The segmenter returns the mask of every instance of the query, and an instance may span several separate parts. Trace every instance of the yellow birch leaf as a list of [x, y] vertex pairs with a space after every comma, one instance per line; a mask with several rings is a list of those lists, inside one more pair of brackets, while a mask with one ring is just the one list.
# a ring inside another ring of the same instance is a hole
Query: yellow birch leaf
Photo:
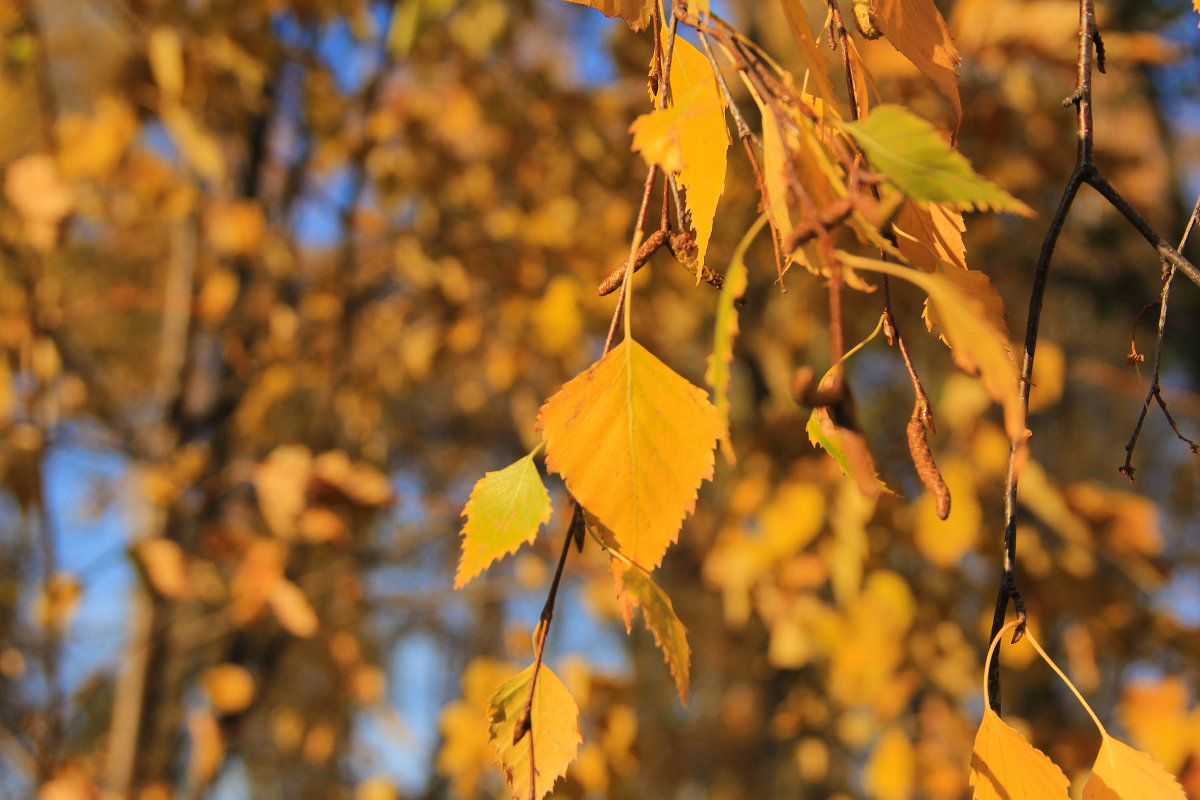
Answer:
[[[797, 44], [816, 90], [814, 94], [827, 101], [832, 101], [837, 97], [828, 73], [828, 63], [817, 44], [816, 36], [810, 23], [806, 9], [800, 0], [781, 0], [783, 11], [792, 34]], [[826, 107], [834, 107], [830, 104]]]
[[699, 265], [704, 266], [706, 253], [712, 231], [715, 212], [724, 188], [729, 140], [723, 101], [710, 64], [705, 55], [683, 38], [676, 36], [670, 71], [670, 84], [672, 101], [680, 104], [694, 91], [698, 92], [688, 122], [678, 132], [683, 165], [677, 176], [686, 193], [685, 202], [696, 237]]
[[905, 199], [897, 215], [894, 226], [897, 232], [897, 247], [910, 263], [926, 272], [935, 272], [939, 261], [967, 270], [963, 237], [965, 229], [962, 212], [939, 203], [919, 203], [910, 199]]
[[611, 572], [616, 585], [621, 614], [628, 633], [632, 627], [632, 614], [634, 606], [641, 607], [647, 628], [653, 633], [656, 644], [662, 652], [673, 677], [682, 702], [686, 705], [688, 697], [690, 680], [690, 648], [687, 642], [685, 627], [679, 619], [667, 594], [636, 566], [623, 564], [614, 558], [611, 563]]
[[730, 401], [728, 396], [734, 340], [739, 332], [738, 316], [734, 304], [743, 296], [748, 284], [748, 275], [744, 260], [745, 252], [766, 221], [766, 216], [761, 216], [745, 235], [735, 250], [718, 299], [714, 325], [714, 340], [713, 351], [708, 360], [705, 380], [713, 390], [713, 400], [722, 424], [720, 443], [722, 452], [729, 463], [734, 464], [736, 460], [730, 437], [729, 422]]
[[705, 392], [678, 375], [636, 341], [628, 338], [595, 364], [562, 387], [539, 411], [537, 426], [544, 432], [547, 468], [562, 475], [571, 494], [613, 533], [622, 553], [644, 568], [656, 568], [667, 548], [676, 540], [683, 518], [693, 509], [700, 481], [712, 478], [715, 444], [722, 434], [721, 418]]
[[599, 11], [609, 17], [622, 17], [634, 31], [639, 31], [645, 28], [650, 20], [654, 6], [655, 0], [567, 0], [577, 4], [586, 5]]
[[[564, 684], [547, 666], [541, 665], [533, 696], [527, 731], [514, 742], [514, 737], [527, 700], [534, 669], [532, 665], [500, 686], [493, 695], [489, 704], [490, 734], [492, 744], [514, 800], [539, 800], [551, 790], [556, 780], [565, 773], [568, 765], [575, 759], [578, 747], [582, 740], [578, 727], [578, 707]], [[536, 773], [531, 787], [531, 754]]]
[[915, 269], [877, 260], [839, 252], [838, 257], [853, 268], [881, 272], [910, 281], [929, 294], [930, 309], [950, 347], [955, 363], [969, 374], [979, 373], [985, 390], [1004, 407], [1006, 430], [1011, 437], [1023, 432], [1024, 424], [1018, 388], [1018, 373], [1009, 348], [1006, 330], [998, 326], [996, 319], [996, 303], [987, 298], [974, 297], [963, 294], [962, 284], [951, 279], [952, 275], [967, 271], [951, 270], [935, 273], [925, 273]]
[[1183, 790], [1173, 776], [1150, 756], [1104, 733], [1102, 744], [1089, 779], [1084, 788], [1083, 800], [1187, 800]]
[[1069, 782], [1061, 769], [991, 710], [987, 708], [976, 736], [971, 758], [969, 783], [973, 788], [972, 800], [1067, 800]]
[[475, 485], [463, 513], [467, 520], [462, 532], [462, 553], [454, 584], [459, 590], [493, 562], [516, 551], [523, 544], [534, 540], [541, 526], [550, 520], [552, 511], [549, 495], [534, 464], [532, 453], [501, 470], [487, 473]]
[[961, 123], [962, 107], [958, 89], [958, 69], [961, 59], [945, 22], [932, 0], [879, 0], [871, 15], [872, 19], [890, 43], [924, 73], [942, 94], [950, 101], [953, 112], [952, 135], [955, 139]]
[[788, 184], [786, 174], [788, 158], [780, 133], [776, 115], [767, 104], [759, 104], [762, 115], [763, 143], [763, 177], [767, 198], [768, 210], [780, 236], [785, 239], [792, 230], [792, 226], [787, 206]]
[[673, 105], [666, 109], [658, 109], [638, 117], [629, 128], [633, 136], [632, 149], [641, 153], [648, 164], [655, 164], [672, 173], [679, 173], [685, 168], [682, 141], [687, 134], [687, 127], [701, 121], [712, 109], [703, 107], [714, 99], [703, 83], [695, 86], [683, 97], [675, 96]]

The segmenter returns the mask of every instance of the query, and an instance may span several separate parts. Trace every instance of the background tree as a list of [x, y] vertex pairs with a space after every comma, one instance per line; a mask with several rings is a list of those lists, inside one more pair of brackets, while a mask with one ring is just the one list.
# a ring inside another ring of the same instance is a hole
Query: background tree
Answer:
[[[164, 3], [0, 0], [3, 64], [0, 74], [0, 471], [3, 475], [0, 617], [0, 789], [12, 797], [471, 796], [506, 794], [488, 742], [487, 707], [494, 690], [532, 660], [530, 639], [571, 515], [561, 484], [550, 483], [556, 516], [533, 546], [454, 592], [463, 509], [475, 481], [535, 448], [538, 406], [599, 356], [615, 302], [594, 290], [627, 256], [646, 167], [627, 130], [649, 108], [644, 81], [655, 38], [568, 3], [449, 0]], [[944, 524], [911, 465], [905, 436], [914, 392], [904, 364], [879, 336], [844, 367], [887, 492], [871, 501], [812, 445], [791, 390], [795, 368], [832, 366], [828, 281], [794, 267], [781, 294], [769, 235], [752, 242], [729, 393], [735, 466], [721, 460], [655, 578], [687, 628], [692, 657], [688, 706], [642, 623], [625, 639], [607, 558], [591, 540], [569, 560], [546, 656], [581, 708], [582, 748], [557, 792], [564, 796], [965, 796], [1000, 554], [1008, 441], [999, 412], [919, 320], [924, 294], [893, 281], [894, 316], [931, 399], [939, 432], [929, 440], [954, 501]], [[1066, 224], [1048, 285], [1029, 424], [1034, 434], [1021, 480], [1020, 585], [1037, 635], [1087, 694], [1112, 732], [1151, 754], [1199, 797], [1197, 460], [1154, 413], [1133, 456], [1137, 495], [1117, 471], [1147, 389], [1161, 279], [1157, 256], [1099, 195], [1083, 190]], [[1060, 101], [1076, 87], [1077, 3], [960, 0], [942, 8], [961, 57], [959, 152], [1038, 216], [967, 215], [967, 263], [991, 277], [1021, 331], [1036, 252], [1075, 157], [1075, 126]], [[1095, 76], [1096, 164], [1158, 231], [1178, 243], [1195, 196], [1196, 16], [1170, 4], [1128, 3], [1100, 7], [1108, 72]], [[702, 386], [720, 293], [692, 276], [663, 248], [638, 275], [631, 324], [638, 341], [693, 383]], [[1074, 779], [1089, 770], [1098, 743], [1090, 723], [1026, 647], [1003, 649], [1004, 711]], [[1178, 281], [1167, 328], [1162, 393], [1184, 434], [1196, 439], [1196, 287]], [[852, 34], [881, 98], [950, 129], [955, 107], [892, 45]], [[724, 274], [760, 203], [755, 174], [732, 127], [729, 170], [704, 265]], [[781, 3], [713, 6], [801, 82], [806, 64]], [[880, 295], [845, 292], [840, 321], [847, 350], [877, 324]], [[848, 110], [840, 53], [818, 39], [838, 106]], [[728, 71], [729, 88], [755, 136], [765, 134], [754, 101]], [[827, 6], [803, 5], [819, 38]]]

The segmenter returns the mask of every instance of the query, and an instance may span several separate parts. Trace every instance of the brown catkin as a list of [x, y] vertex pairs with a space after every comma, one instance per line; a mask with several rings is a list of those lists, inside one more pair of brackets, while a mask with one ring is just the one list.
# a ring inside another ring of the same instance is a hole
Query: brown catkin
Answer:
[[[666, 231], [661, 229], [655, 231], [648, 236], [635, 255], [634, 262], [634, 273], [640, 269], [666, 240]], [[598, 289], [598, 296], [606, 296], [619, 288], [623, 280], [628, 262], [624, 262], [601, 283]]]
[[934, 460], [926, 438], [926, 428], [921, 419], [918, 407], [914, 412], [907, 426], [907, 436], [910, 452], [914, 465], [923, 484], [934, 498], [938, 518], [944, 520], [948, 517], [951, 503], [951, 495]]

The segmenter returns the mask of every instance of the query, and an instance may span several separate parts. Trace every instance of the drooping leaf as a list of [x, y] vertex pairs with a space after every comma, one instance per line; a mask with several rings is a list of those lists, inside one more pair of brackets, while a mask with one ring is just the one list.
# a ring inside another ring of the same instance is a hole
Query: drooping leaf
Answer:
[[1019, 394], [1018, 373], [1009, 348], [1005, 330], [994, 321], [994, 306], [989, 306], [988, 298], [965, 295], [961, 284], [950, 278], [950, 274], [966, 272], [958, 270], [929, 273], [891, 263], [839, 252], [839, 257], [854, 268], [881, 272], [910, 281], [926, 292], [942, 333], [950, 347], [955, 363], [970, 374], [979, 373], [985, 390], [1004, 407], [1006, 429], [1010, 436], [1020, 435], [1024, 424]]
[[802, 56], [815, 89], [814, 94], [827, 101], [832, 101], [837, 97], [828, 73], [828, 63], [817, 44], [816, 37], [803, 4], [800, 0], [780, 0], [786, 20]]
[[973, 800], [1067, 800], [1069, 782], [1060, 768], [991, 710], [987, 708], [976, 736], [971, 758], [969, 783], [973, 788]]
[[524, 543], [533, 541], [541, 525], [550, 520], [552, 511], [549, 495], [533, 462], [532, 453], [501, 470], [487, 473], [475, 485], [463, 513], [467, 520], [462, 532], [462, 552], [455, 580], [455, 589], [461, 588], [494, 561], [514, 552]]
[[837, 424], [827, 407], [813, 409], [806, 428], [811, 443], [824, 449], [838, 464], [845, 475], [853, 479], [864, 496], [873, 499], [879, 496], [882, 486], [878, 476], [874, 458], [866, 439], [861, 432]]
[[[1007, 342], [1008, 330], [1005, 318], [1007, 312], [997, 289], [986, 274], [976, 270], [962, 269], [939, 269], [935, 274], [941, 277], [963, 297], [971, 303], [976, 314], [990, 327], [999, 332]], [[937, 328], [942, 331], [943, 339], [950, 343], [938, 306], [927, 301], [923, 314], [929, 331]]]
[[698, 123], [703, 124], [703, 119], [713, 109], [703, 107], [714, 99], [704, 84], [695, 85], [684, 97], [675, 97], [675, 103], [667, 109], [656, 109], [635, 119], [630, 128], [633, 135], [632, 149], [641, 153], [648, 164], [655, 164], [672, 173], [680, 173], [685, 167], [682, 144], [689, 127]]
[[686, 705], [688, 697], [690, 681], [690, 648], [687, 642], [685, 627], [679, 619], [667, 594], [636, 566], [623, 564], [614, 558], [610, 568], [616, 585], [621, 614], [628, 633], [632, 628], [633, 607], [640, 607], [647, 627], [653, 634], [674, 679], [682, 702]]
[[1104, 733], [1102, 745], [1083, 793], [1084, 800], [1187, 800], [1182, 788], [1171, 774], [1150, 756]]
[[744, 257], [749, 245], [761, 230], [767, 218], [763, 215], [749, 230], [736, 248], [727, 271], [718, 301], [714, 326], [714, 340], [713, 351], [709, 358], [705, 379], [713, 391], [713, 400], [722, 424], [720, 444], [722, 452], [731, 464], [736, 461], [730, 438], [729, 423], [730, 403], [728, 393], [730, 378], [729, 368], [733, 353], [733, 342], [739, 331], [738, 318], [734, 303], [744, 295], [748, 280]]
[[[522, 719], [534, 670], [533, 664], [499, 687], [489, 701], [490, 737], [514, 800], [538, 800], [547, 794], [575, 757], [582, 739], [578, 726], [578, 706], [563, 683], [544, 663], [540, 668], [528, 719], [528, 730], [514, 742], [514, 735]], [[531, 788], [531, 755], [536, 774]]]
[[871, 18], [891, 44], [920, 69], [950, 102], [953, 110], [952, 134], [956, 137], [962, 118], [962, 108], [958, 88], [958, 70], [961, 60], [946, 23], [932, 0], [877, 0], [871, 12]]
[[677, 176], [686, 193], [685, 202], [695, 231], [699, 265], [705, 266], [705, 257], [712, 231], [715, 212], [724, 187], [729, 140], [723, 101], [710, 64], [705, 55], [683, 38], [676, 36], [670, 70], [670, 85], [672, 102], [681, 103], [696, 90], [698, 96], [692, 101], [693, 107], [686, 124], [678, 131], [683, 166]]
[[875, 108], [863, 121], [836, 123], [852, 136], [865, 153], [873, 169], [885, 174], [896, 187], [914, 200], [942, 203], [966, 210], [989, 209], [1033, 216], [1030, 208], [994, 184], [974, 172], [966, 158], [952, 149], [947, 141], [927, 122], [900, 106], [886, 104]]
[[791, 231], [792, 226], [787, 205], [788, 185], [786, 174], [788, 167], [787, 152], [779, 132], [778, 119], [768, 104], [760, 104], [763, 130], [763, 180], [769, 214], [780, 236], [786, 238]]
[[546, 442], [546, 467], [562, 475], [571, 494], [613, 532], [622, 553], [649, 570], [657, 566], [669, 545], [676, 540], [681, 521], [693, 509], [698, 485], [712, 476], [715, 444], [723, 432], [720, 416], [705, 392], [678, 375], [637, 342], [628, 338], [592, 367], [570, 381], [541, 407], [537, 421]]
[[650, 21], [654, 6], [655, 0], [567, 0], [571, 2], [589, 6], [600, 11], [607, 17], [622, 17], [634, 31], [639, 31], [645, 28]]
[[963, 239], [965, 228], [961, 212], [936, 203], [920, 203], [905, 198], [892, 226], [897, 234], [897, 247], [909, 262], [926, 272], [935, 272], [939, 261], [963, 269], [967, 269]]

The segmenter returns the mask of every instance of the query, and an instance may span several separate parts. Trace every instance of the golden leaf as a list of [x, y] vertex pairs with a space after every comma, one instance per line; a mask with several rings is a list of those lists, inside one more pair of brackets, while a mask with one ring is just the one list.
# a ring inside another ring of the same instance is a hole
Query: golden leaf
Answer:
[[781, 0], [783, 11], [792, 34], [800, 50], [809, 74], [815, 84], [816, 94], [824, 100], [833, 100], [837, 97], [828, 73], [827, 61], [817, 44], [816, 38], [803, 3], [798, 0]]
[[962, 212], [940, 203], [920, 203], [911, 199], [905, 199], [896, 217], [894, 227], [898, 230], [897, 247], [910, 263], [926, 272], [936, 272], [939, 261], [967, 270], [963, 237], [965, 229]]
[[759, 104], [762, 115], [763, 141], [763, 179], [765, 186], [769, 213], [780, 236], [786, 238], [792, 228], [787, 205], [788, 185], [786, 174], [788, 167], [788, 156], [779, 132], [778, 119], [769, 105]]
[[613, 532], [622, 553], [647, 570], [658, 566], [667, 548], [675, 541], [683, 518], [694, 508], [698, 484], [712, 476], [715, 444], [722, 432], [721, 419], [705, 392], [682, 378], [633, 339], [626, 339], [601, 360], [572, 380], [542, 406], [537, 422], [546, 442], [546, 467], [562, 475], [571, 494]]
[[656, 643], [661, 650], [673, 676], [682, 702], [686, 705], [689, 691], [690, 673], [690, 649], [686, 637], [686, 629], [674, 611], [670, 598], [637, 566], [623, 564], [614, 558], [611, 563], [611, 572], [616, 584], [621, 613], [627, 632], [631, 632], [633, 607], [641, 607], [647, 628], [653, 633]]
[[688, 101], [692, 107], [686, 124], [677, 129], [683, 165], [679, 173], [679, 181], [686, 193], [685, 202], [696, 237], [699, 265], [704, 266], [706, 253], [712, 231], [715, 212], [724, 188], [729, 140], [723, 101], [710, 64], [705, 55], [684, 39], [676, 37], [671, 64], [670, 85], [672, 101], [681, 104], [695, 92], [696, 97]]
[[[554, 784], [575, 758], [582, 739], [578, 726], [578, 707], [562, 681], [544, 664], [540, 667], [527, 722], [527, 729], [519, 736], [517, 726], [522, 720], [535, 667], [533, 664], [499, 687], [490, 699], [489, 710], [491, 742], [506, 776], [513, 800], [539, 800], [552, 789]], [[531, 767], [535, 768], [536, 775], [531, 785]]]
[[1092, 774], [1084, 788], [1083, 800], [1187, 800], [1182, 788], [1168, 771], [1148, 755], [1104, 733], [1102, 745], [1093, 767]]
[[950, 102], [953, 110], [952, 135], [956, 139], [962, 116], [962, 108], [958, 88], [958, 69], [961, 59], [944, 20], [932, 0], [878, 0], [871, 14], [872, 19], [890, 43], [924, 73]]
[[1067, 800], [1069, 782], [1060, 768], [991, 710], [987, 708], [976, 736], [971, 761], [969, 782], [973, 789], [973, 800]]

